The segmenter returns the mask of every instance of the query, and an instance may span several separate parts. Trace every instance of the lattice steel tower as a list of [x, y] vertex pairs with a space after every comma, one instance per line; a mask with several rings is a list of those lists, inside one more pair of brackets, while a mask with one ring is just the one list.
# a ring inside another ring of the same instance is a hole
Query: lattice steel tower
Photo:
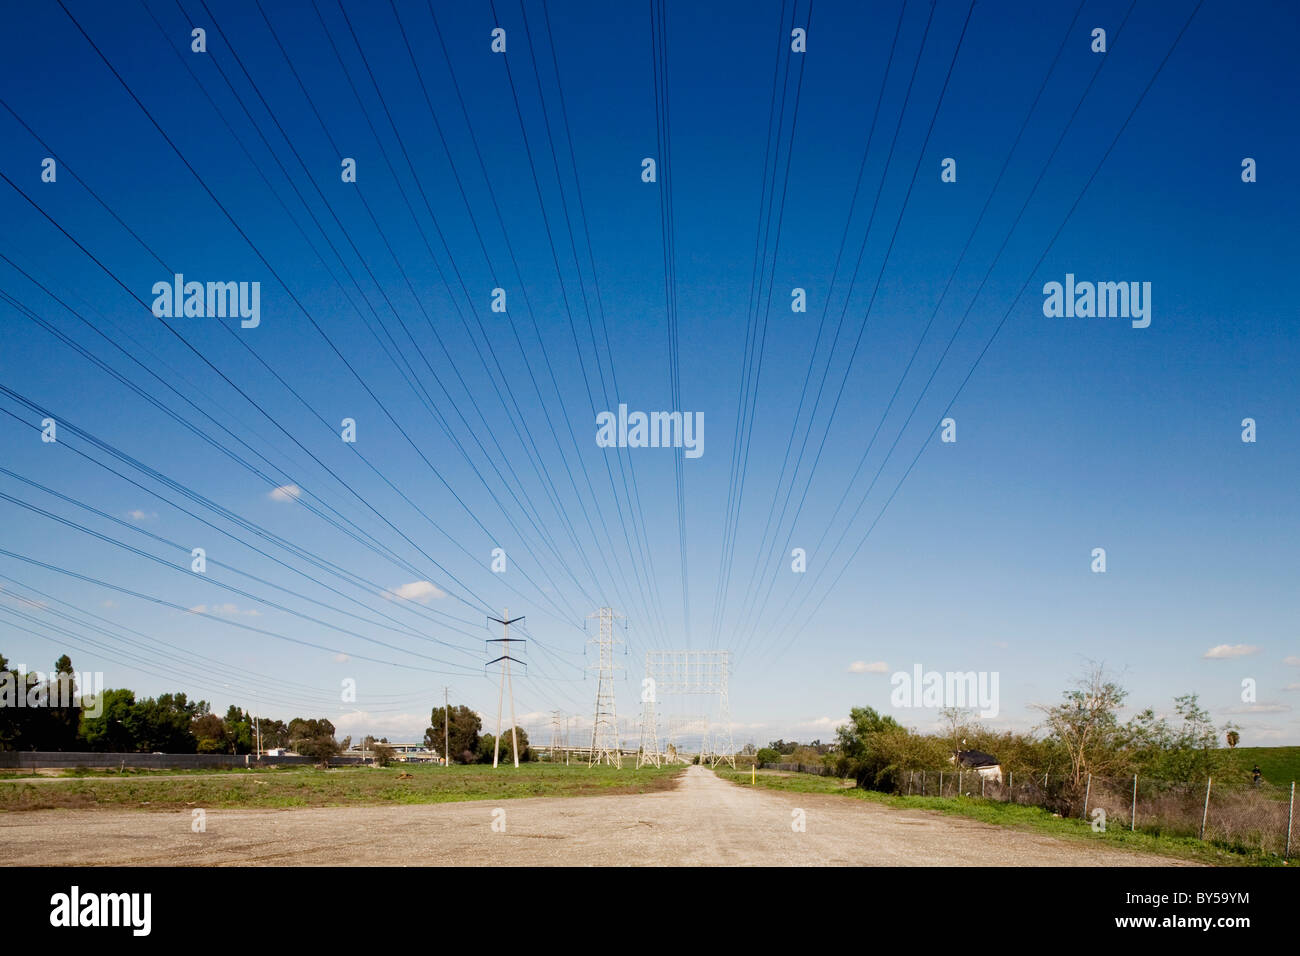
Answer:
[[616, 666], [614, 662], [614, 645], [618, 642], [614, 636], [614, 624], [615, 612], [610, 607], [603, 607], [588, 617], [599, 619], [599, 636], [588, 642], [596, 645], [598, 650], [597, 683], [589, 767], [601, 763], [608, 763], [621, 769], [621, 747], [617, 722], [614, 683]]
[[637, 768], [653, 763], [656, 768], [661, 766], [662, 755], [659, 749], [659, 741], [657, 733], [656, 702], [656, 681], [650, 674], [650, 660], [647, 654], [645, 676], [642, 686], [642, 697], [643, 709], [641, 721], [641, 731], [637, 762]]

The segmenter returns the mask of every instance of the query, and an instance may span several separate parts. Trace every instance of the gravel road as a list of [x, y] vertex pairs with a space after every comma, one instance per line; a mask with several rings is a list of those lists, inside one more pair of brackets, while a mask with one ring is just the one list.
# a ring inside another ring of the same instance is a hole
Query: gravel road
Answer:
[[[1063, 840], [920, 811], [898, 810], [841, 796], [787, 793], [732, 784], [701, 767], [690, 767], [675, 790], [656, 793], [567, 798], [541, 798], [416, 805], [276, 810], [214, 810], [206, 812], [206, 832], [191, 832], [192, 812], [49, 810], [0, 814], [0, 841], [5, 865], [122, 865], [724, 865], [1040, 865], [1044, 866], [1189, 865], [1172, 859]], [[796, 810], [802, 811], [805, 830], [795, 831]]]

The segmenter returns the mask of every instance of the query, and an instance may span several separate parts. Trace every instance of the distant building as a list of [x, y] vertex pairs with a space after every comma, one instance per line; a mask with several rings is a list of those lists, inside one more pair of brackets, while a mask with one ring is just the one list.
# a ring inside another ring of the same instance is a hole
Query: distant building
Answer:
[[384, 743], [380, 741], [374, 741], [368, 749], [362, 744], [354, 745], [349, 751], [349, 755], [361, 756], [372, 751], [376, 744], [387, 747], [393, 751], [395, 761], [403, 763], [441, 763], [440, 754], [422, 743], [408, 743], [396, 742]]

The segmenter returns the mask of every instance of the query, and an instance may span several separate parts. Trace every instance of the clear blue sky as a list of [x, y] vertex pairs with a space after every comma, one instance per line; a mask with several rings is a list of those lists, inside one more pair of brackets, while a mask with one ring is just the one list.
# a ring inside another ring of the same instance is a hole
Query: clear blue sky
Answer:
[[[1299, 743], [1297, 321], [1296, 8], [1204, 2], [1170, 54], [1195, 2], [1076, 2], [977, 4], [966, 28], [967, 3], [797, 3], [666, 4], [668, 150], [658, 141], [649, 3], [433, 3], [369, 3], [271, 3], [229, 2], [66, 3], [76, 23], [56, 4], [13, 5], [0, 51], [0, 157], [3, 254], [86, 317], [86, 325], [3, 261], [0, 288], [101, 362], [264, 473], [251, 473], [3, 300], [0, 304], [0, 382], [59, 420], [59, 443], [40, 442], [40, 413], [0, 394], [0, 462], [8, 470], [184, 548], [171, 547], [0, 473], [0, 491], [166, 560], [170, 568], [1, 499], [4, 550], [216, 616], [207, 619], [1, 555], [0, 653], [39, 669], [59, 655], [146, 695], [173, 689], [276, 716], [327, 715], [346, 733], [417, 737], [441, 691], [496, 717], [486, 613], [526, 615], [528, 675], [515, 685], [522, 722], [546, 742], [552, 709], [588, 719], [596, 683], [584, 670], [587, 615], [606, 602], [626, 615], [618, 708], [630, 738], [647, 648], [731, 648], [736, 741], [828, 737], [854, 704], [889, 710], [889, 674], [897, 670], [998, 671], [1003, 726], [1027, 727], [1088, 660], [1105, 661], [1143, 708], [1191, 691], [1251, 744]], [[593, 413], [618, 406], [703, 413], [704, 455], [682, 461], [685, 542], [681, 541], [673, 450], [597, 448]], [[196, 281], [261, 281], [261, 325], [180, 317], [175, 335], [138, 303], [175, 270]], [[1151, 321], [1044, 317], [1042, 285], [1065, 278], [1152, 283]], [[763, 337], [747, 453], [733, 466], [750, 323]], [[661, 195], [670, 187], [676, 349], [667, 316]], [[76, 625], [8, 596], [32, 587], [75, 606]], [[952, 406], [959, 441], [943, 445], [935, 427], [1005, 314], [1007, 319]], [[166, 487], [83, 440], [78, 428], [177, 482]], [[977, 231], [971, 233], [1049, 68], [1052, 72]], [[306, 503], [372, 537], [378, 555], [310, 511]], [[326, 571], [257, 536], [264, 531], [329, 565]], [[850, 207], [878, 96], [881, 102], [856, 204]], [[87, 185], [148, 245], [164, 267], [91, 197]], [[207, 548], [208, 576], [189, 571], [189, 548]], [[700, 702], [664, 701], [660, 716], [701, 711]], [[791, 25], [808, 28], [807, 53], [789, 52]], [[77, 454], [77, 449], [159, 493], [157, 498]], [[108, 274], [19, 194], [18, 189], [96, 257]], [[228, 509], [224, 517], [180, 496], [180, 487]], [[756, 248], [763, 263], [758, 307], [750, 307]], [[902, 722], [928, 728], [934, 711], [903, 710]], [[193, 26], [207, 29], [207, 53], [189, 51]], [[641, 182], [642, 158], [659, 161], [658, 183]], [[357, 159], [357, 183], [340, 181], [341, 158]], [[357, 444], [339, 440], [342, 418], [357, 420]], [[791, 548], [807, 550], [807, 573], [790, 571]], [[43, 157], [58, 159], [57, 182], [41, 182]], [[489, 310], [495, 286], [507, 289], [507, 313]], [[808, 312], [791, 312], [792, 288], [807, 290]], [[940, 182], [943, 158], [957, 159], [957, 182]], [[1090, 51], [1095, 27], [1107, 29], [1108, 53]], [[1242, 158], [1257, 160], [1258, 182], [1242, 183]], [[489, 49], [495, 26], [506, 29], [505, 56]], [[506, 574], [489, 569], [494, 546], [507, 552]], [[1095, 547], [1107, 549], [1107, 573], [1090, 571]], [[1244, 417], [1256, 419], [1258, 441], [1240, 441]], [[338, 699], [346, 678], [357, 681], [356, 703]]]

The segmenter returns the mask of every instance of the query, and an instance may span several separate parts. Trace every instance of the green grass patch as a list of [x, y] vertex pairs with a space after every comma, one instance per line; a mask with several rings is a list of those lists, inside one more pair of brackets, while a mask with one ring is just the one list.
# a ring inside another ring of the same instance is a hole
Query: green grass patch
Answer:
[[[894, 795], [859, 789], [850, 781], [808, 774], [758, 771], [756, 785], [788, 792], [837, 794], [894, 808], [923, 810], [966, 817], [990, 824], [1049, 835], [1082, 843], [1102, 841], [1111, 846], [1215, 865], [1286, 866], [1286, 861], [1276, 854], [1188, 837], [1157, 834], [1114, 827], [1102, 833], [1093, 832], [1089, 823], [1083, 819], [1059, 817], [1043, 808], [972, 797], [933, 797]], [[718, 775], [737, 784], [750, 785], [751, 773], [719, 768]]]
[[173, 779], [99, 779], [88, 777], [33, 783], [18, 780], [0, 785], [0, 812], [60, 808], [95, 808], [173, 810], [196, 806], [206, 808], [275, 808], [430, 803], [543, 796], [579, 796], [622, 793], [641, 793], [672, 788], [683, 767], [624, 769], [527, 763], [516, 769], [512, 766], [401, 766], [385, 768], [296, 768], [223, 777], [213, 774], [189, 774]]
[[1249, 772], [1254, 765], [1258, 765], [1266, 782], [1274, 786], [1289, 789], [1291, 781], [1300, 781], [1300, 745], [1290, 747], [1237, 747], [1231, 751], [1237, 766], [1241, 769], [1244, 779], [1249, 779]]

